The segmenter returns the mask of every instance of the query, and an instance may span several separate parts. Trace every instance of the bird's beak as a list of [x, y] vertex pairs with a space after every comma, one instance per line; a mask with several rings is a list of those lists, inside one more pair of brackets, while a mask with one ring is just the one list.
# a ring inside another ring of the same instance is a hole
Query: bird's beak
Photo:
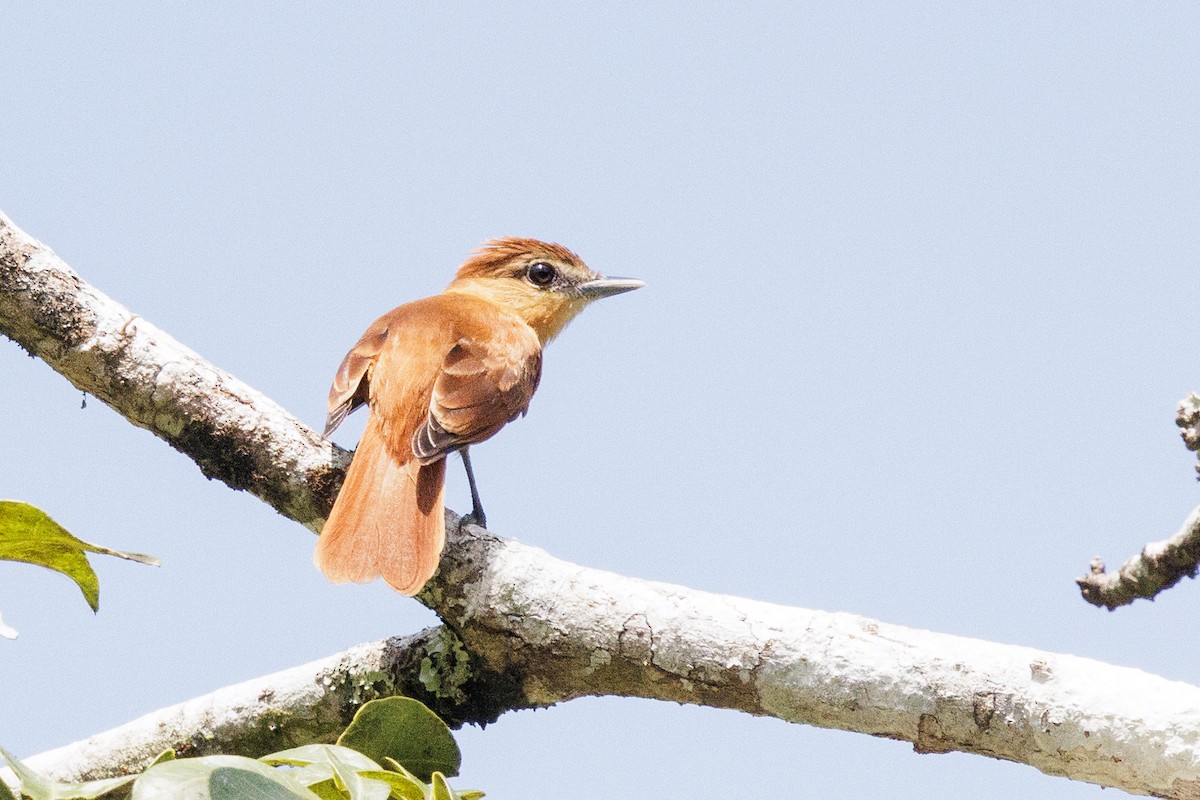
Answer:
[[589, 281], [579, 285], [577, 289], [582, 296], [590, 300], [598, 299], [615, 295], [641, 288], [645, 285], [644, 281], [628, 278], [606, 277]]

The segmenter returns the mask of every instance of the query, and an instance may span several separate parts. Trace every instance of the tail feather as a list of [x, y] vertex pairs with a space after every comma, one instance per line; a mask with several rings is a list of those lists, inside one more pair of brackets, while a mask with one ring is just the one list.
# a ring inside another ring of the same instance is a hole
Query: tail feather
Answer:
[[389, 453], [381, 433], [372, 419], [368, 424], [347, 473], [343, 486], [320, 536], [313, 560], [331, 582], [368, 582], [380, 576], [397, 591], [410, 596], [418, 592], [437, 569], [445, 539], [443, 501], [445, 459], [422, 467], [414, 458], [402, 463], [395, 461]]

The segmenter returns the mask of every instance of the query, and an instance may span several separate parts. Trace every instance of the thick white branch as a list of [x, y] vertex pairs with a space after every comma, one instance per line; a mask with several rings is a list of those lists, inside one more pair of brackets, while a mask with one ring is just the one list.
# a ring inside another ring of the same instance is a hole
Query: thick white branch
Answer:
[[[460, 530], [449, 513], [448, 547], [439, 572], [420, 596], [448, 625], [417, 646], [419, 680], [411, 683], [403, 670], [380, 670], [371, 647], [341, 656], [368, 673], [393, 676], [358, 696], [363, 700], [396, 687], [430, 701], [444, 715], [461, 720], [488, 719], [505, 710], [555, 703], [584, 695], [615, 694], [696, 703], [911, 741], [922, 752], [966, 751], [1030, 764], [1045, 772], [1163, 797], [1200, 798], [1200, 688], [1089, 660], [892, 626], [849, 615], [789, 608], [616, 576], [559, 561], [539, 550], [496, 538], [476, 526]], [[200, 464], [206, 473], [256, 493], [285, 514], [317, 529], [341, 473], [340, 455], [280, 408], [130, 314], [85, 284], [44, 247], [0, 217], [0, 330], [143, 427], [149, 427]], [[209, 697], [204, 703], [167, 710], [168, 725], [155, 716], [33, 760], [61, 777], [98, 777], [104, 763], [132, 765], [169, 746], [198, 749], [196, 731], [228, 737], [248, 755], [276, 748], [274, 739], [239, 738], [221, 720], [251, 717], [287, 742], [328, 738], [343, 719], [337, 714], [298, 715], [294, 731], [290, 708], [320, 709], [328, 692], [345, 692], [345, 682], [326, 685], [329, 663], [324, 662]]]
[[[563, 562], [541, 551], [470, 528], [455, 533], [438, 588], [463, 581], [452, 599], [429, 597], [461, 631], [467, 650], [487, 665], [443, 669], [439, 693], [503, 692], [504, 684], [476, 684], [479, 672], [516, 678], [511, 706], [547, 705], [586, 695], [623, 695], [701, 704], [913, 742], [919, 752], [965, 751], [1025, 763], [1051, 774], [1163, 797], [1200, 798], [1200, 688], [1088, 659], [899, 627], [851, 615], [791, 608], [624, 577]], [[430, 655], [452, 663], [456, 642], [441, 629], [417, 637], [361, 646], [335, 657], [227, 689], [148, 716], [88, 740], [33, 758], [30, 764], [62, 778], [98, 777], [142, 764], [165, 747], [206, 753], [218, 745], [255, 755], [301, 742], [329, 740], [344, 726], [356, 703], [397, 690], [412, 694], [413, 674], [423, 672], [428, 685]]]
[[911, 741], [920, 752], [966, 751], [1029, 764], [1047, 773], [1163, 797], [1200, 797], [1200, 688], [1087, 659], [894, 626], [852, 615], [803, 610], [636, 580], [562, 562], [541, 551], [470, 528], [453, 538], [454, 558], [444, 560], [438, 586], [461, 586], [461, 597], [439, 606], [445, 620], [459, 629], [469, 650], [485, 659], [493, 669], [520, 675], [525, 698], [543, 705], [587, 694], [619, 694], [731, 708], [757, 715]]

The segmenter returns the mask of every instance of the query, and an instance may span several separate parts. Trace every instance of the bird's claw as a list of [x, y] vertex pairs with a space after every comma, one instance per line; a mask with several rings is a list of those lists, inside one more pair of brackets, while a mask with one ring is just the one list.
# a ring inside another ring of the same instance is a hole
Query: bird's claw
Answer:
[[462, 515], [459, 519], [459, 528], [469, 525], [475, 525], [481, 528], [486, 528], [486, 518], [482, 513], [478, 514], [473, 512]]

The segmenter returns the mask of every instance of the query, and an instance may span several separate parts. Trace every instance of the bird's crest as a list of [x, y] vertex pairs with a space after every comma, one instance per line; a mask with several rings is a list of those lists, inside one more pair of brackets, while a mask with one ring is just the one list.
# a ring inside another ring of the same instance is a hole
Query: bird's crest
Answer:
[[513, 237], [505, 237], [485, 241], [458, 270], [456, 278], [483, 277], [507, 277], [511, 272], [514, 260], [520, 262], [520, 268], [539, 257], [580, 268], [587, 269], [581, 258], [562, 245], [529, 238]]

